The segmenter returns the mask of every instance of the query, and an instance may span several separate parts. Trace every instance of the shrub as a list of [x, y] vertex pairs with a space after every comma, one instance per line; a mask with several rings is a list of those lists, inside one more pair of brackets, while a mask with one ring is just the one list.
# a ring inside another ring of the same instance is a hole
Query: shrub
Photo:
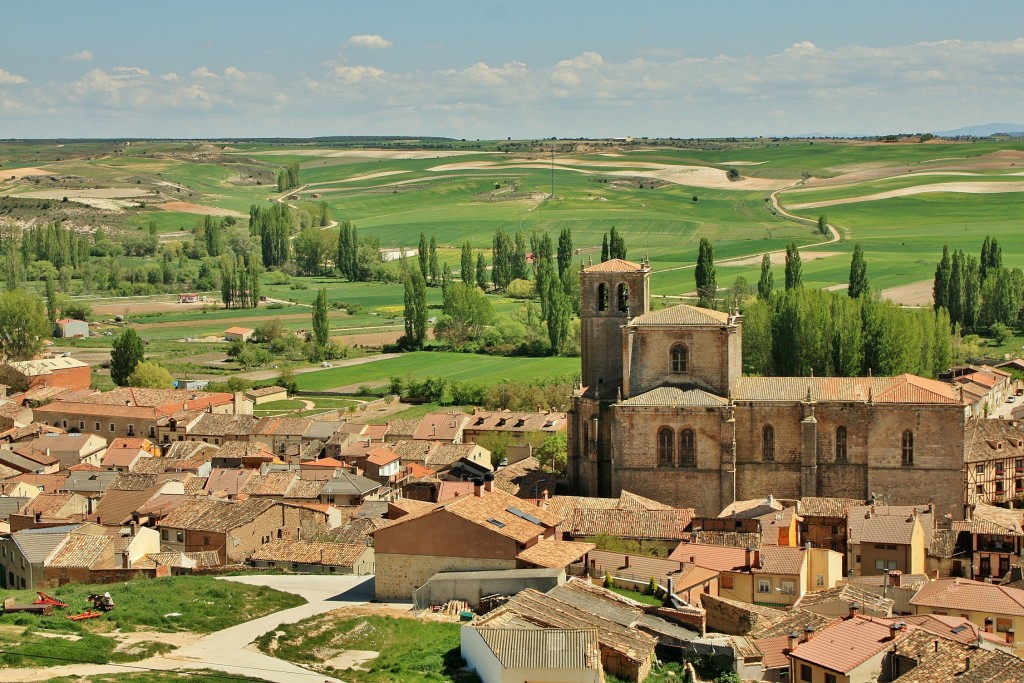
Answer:
[[610, 574], [606, 572], [603, 581], [603, 587], [609, 589], [614, 588], [615, 584], [614, 580]]

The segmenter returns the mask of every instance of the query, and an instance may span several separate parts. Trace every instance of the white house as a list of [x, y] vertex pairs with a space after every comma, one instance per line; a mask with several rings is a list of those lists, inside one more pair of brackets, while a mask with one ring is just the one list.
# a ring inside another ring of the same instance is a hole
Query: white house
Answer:
[[604, 680], [597, 629], [499, 628], [479, 628], [471, 625], [461, 627], [461, 654], [467, 663], [467, 668], [475, 670], [483, 683], [529, 683], [539, 681], [547, 683], [600, 683]]

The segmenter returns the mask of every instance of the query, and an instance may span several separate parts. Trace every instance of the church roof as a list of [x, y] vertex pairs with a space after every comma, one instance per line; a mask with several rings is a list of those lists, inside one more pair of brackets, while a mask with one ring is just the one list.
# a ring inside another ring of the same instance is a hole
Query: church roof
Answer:
[[621, 259], [610, 259], [610, 260], [602, 262], [584, 269], [584, 272], [590, 273], [597, 272], [632, 272], [644, 269], [642, 264]]
[[856, 378], [830, 377], [741, 377], [736, 380], [732, 393], [733, 400], [741, 401], [802, 401], [809, 397], [815, 401], [838, 401], [913, 404], [960, 404], [955, 388], [945, 383], [908, 374], [893, 377], [862, 377]]
[[661, 309], [637, 316], [630, 321], [630, 325], [713, 325], [718, 326], [728, 323], [730, 317], [728, 313], [682, 304], [672, 307]]
[[675, 387], [660, 387], [622, 401], [617, 405], [636, 406], [688, 406], [711, 407], [723, 406], [728, 404], [728, 400], [705, 391], [698, 389], [690, 389], [686, 390]]

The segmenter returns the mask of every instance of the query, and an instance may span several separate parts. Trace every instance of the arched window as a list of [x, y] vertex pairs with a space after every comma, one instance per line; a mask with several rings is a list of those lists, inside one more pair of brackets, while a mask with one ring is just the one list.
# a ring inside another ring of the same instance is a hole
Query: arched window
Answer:
[[903, 466], [912, 466], [914, 463], [914, 436], [912, 431], [906, 429], [902, 435], [901, 449], [902, 453], [901, 458], [901, 462]]
[[847, 430], [845, 426], [840, 426], [836, 428], [835, 437], [835, 460], [838, 462], [847, 462]]
[[677, 344], [671, 347], [671, 372], [676, 373], [684, 373], [688, 371], [688, 347], [684, 344]]
[[695, 436], [694, 431], [690, 429], [685, 429], [680, 432], [680, 450], [679, 467], [692, 467], [696, 465], [696, 459]]
[[672, 428], [664, 427], [658, 431], [658, 460], [659, 466], [671, 467], [674, 463], [674, 434]]
[[597, 311], [605, 311], [608, 307], [608, 286], [604, 283], [598, 284], [597, 295]]
[[618, 285], [618, 308], [620, 312], [628, 312], [629, 300], [629, 288], [627, 284], [623, 283]]
[[764, 425], [762, 433], [762, 455], [763, 461], [775, 461], [775, 456], [774, 429], [771, 425]]

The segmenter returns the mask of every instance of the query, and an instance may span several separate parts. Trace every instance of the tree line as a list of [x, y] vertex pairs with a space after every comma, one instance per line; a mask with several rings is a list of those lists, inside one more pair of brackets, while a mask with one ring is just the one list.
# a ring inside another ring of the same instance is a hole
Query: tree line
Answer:
[[936, 269], [933, 287], [933, 305], [936, 310], [945, 309], [948, 313], [952, 325], [959, 326], [964, 332], [975, 332], [993, 328], [997, 325], [1008, 327], [1016, 326], [1019, 322], [1024, 298], [1024, 272], [1017, 268], [1009, 269], [1002, 265], [1002, 249], [995, 238], [986, 235], [979, 256], [967, 254], [958, 249], [950, 253], [948, 246], [944, 245], [942, 256]]

